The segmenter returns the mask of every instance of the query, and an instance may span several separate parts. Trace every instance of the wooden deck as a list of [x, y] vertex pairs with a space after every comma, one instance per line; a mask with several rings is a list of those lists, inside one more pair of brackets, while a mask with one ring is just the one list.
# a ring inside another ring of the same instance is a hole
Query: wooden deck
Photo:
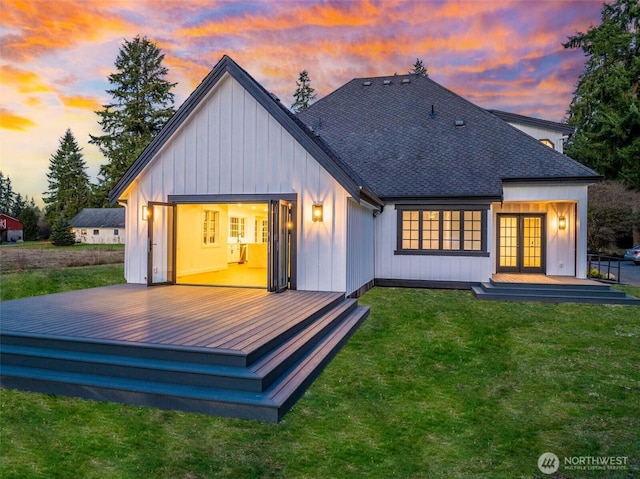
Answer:
[[307, 318], [309, 314], [343, 298], [342, 293], [293, 291], [276, 294], [257, 289], [208, 287], [204, 286], [161, 286], [149, 288], [145, 286], [127, 284], [2, 302], [2, 322], [0, 329], [3, 333], [26, 333], [60, 337], [105, 340], [152, 345], [164, 345], [231, 350], [248, 353], [272, 339], [278, 332], [288, 328]]
[[549, 276], [541, 274], [517, 274], [499, 273], [492, 276], [492, 280], [497, 283], [528, 284], [539, 284], [562, 285], [602, 285], [598, 281], [567, 276]]
[[258, 289], [197, 286], [164, 286], [150, 287], [127, 284], [7, 301], [0, 303], [0, 336], [2, 343], [2, 386], [6, 387], [74, 396], [276, 422], [281, 418], [366, 317], [368, 309], [357, 305], [357, 301], [345, 299], [343, 293], [327, 292], [287, 291], [277, 294]]

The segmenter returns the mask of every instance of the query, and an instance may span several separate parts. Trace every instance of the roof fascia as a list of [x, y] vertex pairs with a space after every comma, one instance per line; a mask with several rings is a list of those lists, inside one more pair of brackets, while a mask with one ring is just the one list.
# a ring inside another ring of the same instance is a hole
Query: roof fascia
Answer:
[[563, 123], [556, 122], [549, 120], [540, 119], [503, 111], [489, 109], [488, 111], [504, 121], [524, 125], [553, 130], [569, 135], [574, 134], [575, 128]]
[[467, 205], [471, 206], [476, 205], [487, 205], [493, 202], [502, 200], [502, 196], [453, 196], [451, 197], [384, 197], [385, 201], [399, 205]]
[[521, 178], [502, 178], [503, 184], [507, 185], [522, 186], [526, 186], [530, 185], [539, 186], [544, 184], [548, 184], [556, 186], [560, 183], [566, 185], [566, 184], [585, 185], [597, 183], [603, 180], [603, 176], [595, 176], [567, 177], [543, 177]]

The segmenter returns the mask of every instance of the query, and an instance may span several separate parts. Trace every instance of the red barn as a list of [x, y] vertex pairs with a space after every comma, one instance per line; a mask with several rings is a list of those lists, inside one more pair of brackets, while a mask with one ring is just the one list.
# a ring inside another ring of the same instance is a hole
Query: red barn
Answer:
[[23, 224], [18, 220], [14, 218], [4, 214], [0, 214], [0, 242], [15, 242], [23, 240]]

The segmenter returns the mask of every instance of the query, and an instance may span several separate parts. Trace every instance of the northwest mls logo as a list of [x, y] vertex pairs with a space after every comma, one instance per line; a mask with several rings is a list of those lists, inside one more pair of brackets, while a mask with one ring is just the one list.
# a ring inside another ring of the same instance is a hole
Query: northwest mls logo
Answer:
[[558, 456], [553, 453], [549, 452], [544, 452], [538, 459], [537, 465], [540, 471], [545, 474], [553, 474], [559, 469], [560, 463]]

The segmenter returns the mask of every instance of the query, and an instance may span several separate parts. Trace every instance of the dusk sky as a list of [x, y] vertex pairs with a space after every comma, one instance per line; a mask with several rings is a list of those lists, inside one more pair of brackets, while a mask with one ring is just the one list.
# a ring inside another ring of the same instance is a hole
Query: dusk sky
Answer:
[[567, 37], [600, 23], [601, 0], [349, 1], [276, 0], [250, 1], [177, 0], [1, 0], [0, 5], [0, 170], [11, 178], [14, 191], [34, 197], [41, 207], [41, 194], [46, 191], [49, 160], [66, 129], [70, 127], [83, 150], [91, 181], [95, 181], [99, 166], [107, 161], [89, 141], [89, 134], [102, 134], [94, 112], [109, 101], [107, 76], [115, 70], [114, 63], [123, 40], [145, 35], [163, 50], [170, 81], [179, 83], [175, 90], [177, 108], [225, 53], [230, 56], [286, 105], [291, 105], [299, 71], [307, 69], [319, 99], [353, 78], [406, 73], [418, 57], [423, 60], [432, 79], [478, 105], [561, 122], [565, 116], [586, 58], [581, 51], [563, 49]]

